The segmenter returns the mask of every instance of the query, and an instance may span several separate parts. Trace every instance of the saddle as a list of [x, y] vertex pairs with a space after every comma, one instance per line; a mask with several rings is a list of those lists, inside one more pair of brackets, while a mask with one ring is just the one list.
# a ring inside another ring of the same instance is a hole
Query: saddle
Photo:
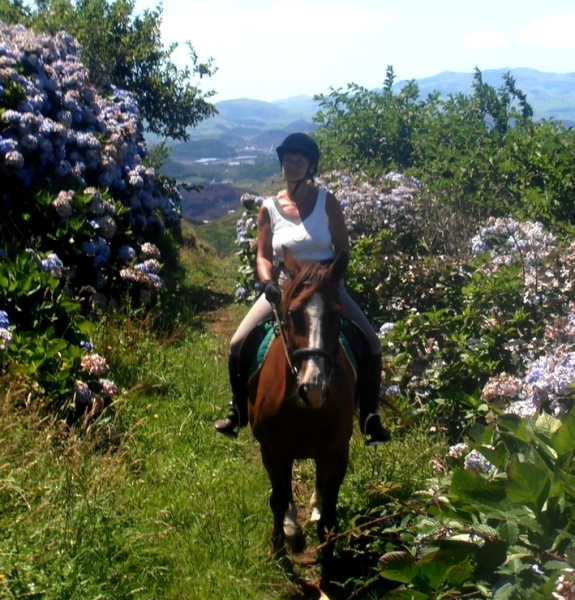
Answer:
[[[245, 338], [240, 349], [239, 360], [239, 370], [241, 378], [247, 382], [258, 372], [275, 337], [280, 335], [277, 323], [272, 319], [258, 324]], [[369, 347], [366, 337], [356, 324], [343, 318], [340, 330], [340, 347], [345, 353], [353, 368], [357, 379], [358, 373], [358, 368], [369, 354]]]

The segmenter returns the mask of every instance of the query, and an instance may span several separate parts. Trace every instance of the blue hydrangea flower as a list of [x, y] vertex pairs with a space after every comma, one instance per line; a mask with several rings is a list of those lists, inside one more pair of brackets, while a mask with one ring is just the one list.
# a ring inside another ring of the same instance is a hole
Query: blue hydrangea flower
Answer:
[[125, 245], [120, 248], [118, 252], [118, 256], [121, 261], [125, 263], [129, 263], [136, 257], [136, 253], [135, 249], [128, 245]]
[[60, 278], [62, 275], [62, 271], [64, 266], [63, 263], [55, 253], [51, 253], [45, 258], [40, 261], [39, 269], [44, 272], [50, 273], [53, 277]]
[[9, 325], [9, 319], [8, 315], [6, 311], [0, 310], [0, 328], [2, 328], [7, 329]]

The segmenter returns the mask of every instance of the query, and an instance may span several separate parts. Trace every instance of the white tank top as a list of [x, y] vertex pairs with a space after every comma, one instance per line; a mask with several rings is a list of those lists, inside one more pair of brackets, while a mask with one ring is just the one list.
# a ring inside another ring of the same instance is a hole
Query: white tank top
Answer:
[[320, 261], [334, 259], [335, 255], [333, 247], [328, 218], [325, 207], [327, 194], [326, 189], [320, 188], [314, 209], [305, 219], [288, 217], [283, 210], [276, 197], [271, 197], [264, 200], [263, 204], [268, 211], [272, 234], [272, 244], [275, 262], [283, 262], [283, 245], [289, 248], [298, 260], [309, 260]]

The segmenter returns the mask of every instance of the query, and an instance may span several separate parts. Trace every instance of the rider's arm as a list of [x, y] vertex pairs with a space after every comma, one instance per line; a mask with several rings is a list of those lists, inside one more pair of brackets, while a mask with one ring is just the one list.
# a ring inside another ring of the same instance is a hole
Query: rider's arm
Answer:
[[349, 256], [350, 252], [350, 245], [348, 232], [343, 213], [340, 205], [334, 194], [328, 193], [326, 200], [326, 213], [328, 217], [329, 227], [336, 256], [342, 251], [345, 251]]
[[257, 273], [260, 281], [271, 280], [273, 271], [273, 258], [272, 233], [270, 219], [268, 211], [266, 207], [262, 206], [258, 214], [258, 244], [256, 261]]

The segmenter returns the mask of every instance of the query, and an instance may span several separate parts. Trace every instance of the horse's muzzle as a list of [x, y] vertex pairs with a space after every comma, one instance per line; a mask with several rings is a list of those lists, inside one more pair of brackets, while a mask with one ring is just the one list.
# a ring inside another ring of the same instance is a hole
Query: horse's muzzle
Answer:
[[322, 385], [299, 384], [297, 390], [298, 396], [303, 406], [311, 408], [321, 408], [323, 405], [329, 394], [329, 389], [327, 382]]

